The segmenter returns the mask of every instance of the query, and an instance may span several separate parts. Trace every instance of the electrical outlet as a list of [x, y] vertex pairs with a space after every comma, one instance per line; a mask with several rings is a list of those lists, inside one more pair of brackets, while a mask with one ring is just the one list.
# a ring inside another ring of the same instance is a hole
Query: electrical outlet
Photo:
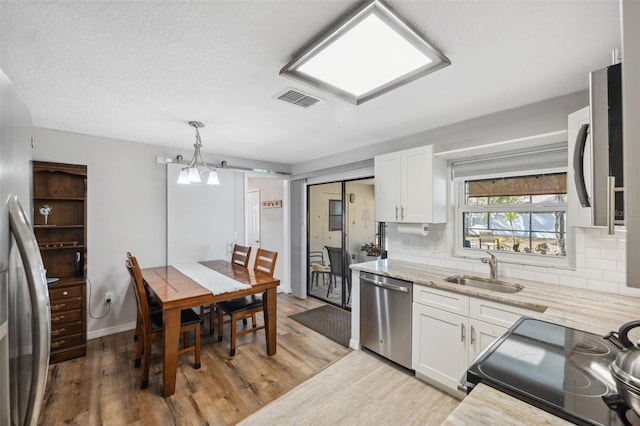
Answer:
[[108, 292], [106, 293], [105, 294], [105, 302], [106, 304], [110, 304], [112, 301], [113, 297], [113, 293], [112, 292]]

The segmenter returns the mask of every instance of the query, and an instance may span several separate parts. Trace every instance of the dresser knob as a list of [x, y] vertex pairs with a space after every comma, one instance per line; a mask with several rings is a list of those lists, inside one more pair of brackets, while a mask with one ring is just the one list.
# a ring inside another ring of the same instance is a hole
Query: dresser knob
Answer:
[[64, 291], [63, 294], [63, 296], [67, 296], [68, 295], [68, 291]]

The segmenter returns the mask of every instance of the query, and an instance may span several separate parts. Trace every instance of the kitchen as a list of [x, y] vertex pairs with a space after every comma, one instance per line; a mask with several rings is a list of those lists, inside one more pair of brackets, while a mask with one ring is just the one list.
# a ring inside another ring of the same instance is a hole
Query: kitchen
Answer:
[[[126, 330], [132, 320], [123, 313], [135, 311], [122, 263], [122, 254], [134, 244], [137, 252], [145, 253], [145, 263], [151, 265], [164, 264], [166, 253], [165, 219], [161, 213], [165, 210], [165, 171], [150, 160], [158, 155], [174, 158], [176, 147], [156, 146], [127, 142], [135, 137], [86, 136], [82, 133], [97, 134], [74, 127], [58, 128], [52, 125], [40, 124], [33, 131], [36, 148], [33, 159], [90, 165], [90, 195], [101, 203], [89, 207], [90, 222], [97, 224], [90, 229], [89, 238], [93, 260], [90, 267], [92, 278], [98, 284], [97, 293], [115, 289], [115, 309], [124, 316], [111, 315], [103, 322], [88, 322], [91, 339]], [[295, 176], [327, 168], [336, 175], [356, 168], [352, 164], [371, 159], [375, 155], [423, 145], [425, 141], [438, 140], [447, 145], [447, 151], [467, 148], [477, 140], [483, 145], [566, 129], [566, 115], [589, 104], [586, 92], [588, 72], [608, 64], [611, 43], [607, 43], [598, 63], [580, 70], [584, 80], [576, 85], [577, 95], [564, 95], [575, 90], [560, 89], [557, 97], [518, 108], [513, 104], [513, 110], [473, 119], [490, 111], [506, 109], [505, 105], [494, 99], [492, 104], [484, 104], [482, 112], [471, 115], [459, 125], [446, 126], [411, 137], [400, 134], [395, 138], [380, 139], [379, 145], [369, 151], [362, 149], [333, 154], [323, 160], [299, 160], [296, 167], [287, 168]], [[447, 225], [433, 225], [426, 242], [421, 237], [400, 235], [389, 243], [390, 260], [406, 260], [442, 267], [459, 267], [458, 262], [449, 256]], [[597, 259], [595, 249], [602, 251], [606, 247], [596, 247], [603, 238], [607, 244], [615, 244], [616, 256], [629, 253], [618, 245], [626, 239], [616, 232], [613, 243], [598, 229], [584, 231], [585, 244], [584, 261], [591, 264]], [[123, 213], [111, 206], [144, 203], [145, 207], [134, 214], [131, 228], [136, 230], [138, 238], [115, 241], [108, 234], [125, 220]], [[561, 273], [551, 268], [542, 270], [502, 265], [503, 276], [548, 282], [560, 281]], [[614, 294], [637, 296], [635, 289], [625, 286], [618, 275], [607, 280], [593, 277], [577, 277], [576, 285], [598, 287]], [[294, 295], [299, 290], [294, 287], [306, 283], [306, 269], [301, 262], [294, 262], [295, 257], [304, 255], [291, 252], [290, 285]], [[113, 166], [146, 177], [139, 181], [140, 193], [131, 194], [121, 190], [131, 184], [126, 173], [113, 173]], [[269, 169], [287, 169], [284, 165], [265, 155], [244, 163], [253, 167]], [[476, 274], [487, 274], [489, 268], [477, 260], [465, 262]], [[199, 115], [199, 108], [191, 109], [186, 102], [182, 122]], [[296, 191], [301, 191], [300, 182], [291, 181], [291, 205], [297, 200]], [[4, 60], [14, 56], [3, 50], [2, 70], [7, 72], [12, 63]], [[175, 126], [185, 128], [177, 140], [188, 140], [192, 135], [185, 124]], [[189, 142], [181, 142], [183, 157], [190, 158]], [[11, 76], [19, 92], [27, 83], [17, 84], [22, 75]], [[215, 145], [213, 136], [206, 138], [203, 130], [204, 145]], [[216, 126], [217, 118], [213, 115], [205, 130]], [[92, 121], [87, 117], [77, 116], [76, 124]], [[3, 33], [12, 27], [10, 22], [2, 21]], [[94, 311], [103, 307], [102, 302], [94, 300]], [[527, 122], [524, 117], [541, 117], [534, 122]], [[372, 105], [395, 93], [391, 93], [368, 104]], [[298, 218], [292, 213], [292, 230]], [[353, 110], [347, 110], [344, 117], [353, 116]], [[415, 133], [410, 126], [405, 135]], [[365, 163], [360, 168], [371, 167], [371, 163]], [[626, 234], [633, 231], [629, 223]], [[296, 240], [296, 234], [292, 231], [291, 239]], [[339, 122], [343, 117], [331, 116]], [[413, 124], [409, 121], [403, 121], [408, 127]], [[114, 194], [113, 187], [121, 189]], [[108, 67], [109, 72], [119, 72]], [[196, 54], [193, 61], [199, 60]]]

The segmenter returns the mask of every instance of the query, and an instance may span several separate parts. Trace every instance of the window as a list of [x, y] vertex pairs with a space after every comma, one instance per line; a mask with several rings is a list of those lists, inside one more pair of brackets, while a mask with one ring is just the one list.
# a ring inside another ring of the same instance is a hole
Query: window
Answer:
[[342, 200], [329, 200], [329, 231], [342, 231]]
[[458, 216], [460, 220], [461, 236], [460, 246], [469, 249], [506, 251], [513, 254], [566, 257], [567, 208], [566, 173], [551, 173], [507, 177], [478, 179], [468, 178], [458, 180]]

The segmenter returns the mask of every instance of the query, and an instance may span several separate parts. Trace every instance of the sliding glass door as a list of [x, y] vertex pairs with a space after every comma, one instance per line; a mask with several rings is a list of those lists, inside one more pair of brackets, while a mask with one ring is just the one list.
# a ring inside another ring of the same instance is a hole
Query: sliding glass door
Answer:
[[349, 265], [367, 260], [360, 249], [364, 244], [376, 241], [376, 224], [374, 220], [374, 179], [365, 179], [308, 185], [308, 261], [309, 269], [307, 291], [309, 295], [347, 309], [351, 307], [351, 272]]

